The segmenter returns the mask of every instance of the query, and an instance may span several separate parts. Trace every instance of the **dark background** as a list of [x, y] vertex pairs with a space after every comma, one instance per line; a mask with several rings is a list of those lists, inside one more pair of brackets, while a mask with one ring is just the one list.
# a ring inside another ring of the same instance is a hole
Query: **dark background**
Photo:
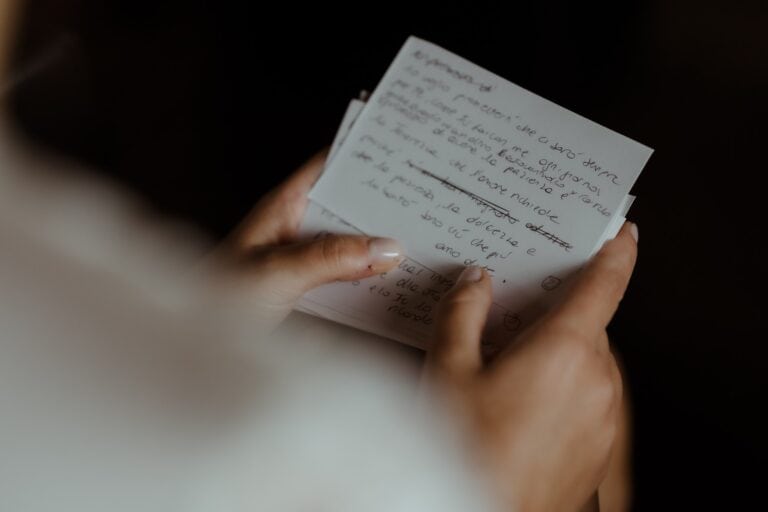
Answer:
[[194, 1], [28, 0], [15, 66], [22, 70], [41, 55], [55, 55], [47, 67], [17, 87], [11, 97], [17, 122], [32, 139], [91, 165], [147, 199], [159, 212], [182, 218], [220, 238], [229, 231], [264, 192], [331, 139], [348, 101], [363, 88], [373, 89], [409, 33], [430, 40], [564, 106], [656, 149], [634, 191], [639, 197], [629, 216], [641, 227], [640, 257], [635, 277], [612, 329], [612, 338], [625, 362], [635, 411], [636, 510], [710, 510], [765, 509], [766, 445], [766, 336], [759, 320], [764, 317], [765, 208], [768, 147], [768, 2], [669, 0], [552, 1], [447, 4], [385, 3], [312, 9], [290, 2], [260, 6]]

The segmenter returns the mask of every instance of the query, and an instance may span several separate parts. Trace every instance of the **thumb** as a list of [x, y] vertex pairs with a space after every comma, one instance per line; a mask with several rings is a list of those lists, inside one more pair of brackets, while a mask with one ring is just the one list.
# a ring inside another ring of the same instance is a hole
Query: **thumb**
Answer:
[[265, 280], [274, 285], [275, 290], [288, 295], [287, 300], [297, 299], [308, 291], [318, 286], [335, 281], [347, 281], [360, 279], [385, 272], [393, 268], [404, 259], [403, 249], [396, 240], [389, 238], [379, 238], [351, 235], [329, 235], [314, 241], [283, 246], [271, 249], [263, 257], [259, 268]]
[[[571, 335], [579, 335], [582, 339], [605, 340], [601, 336], [616, 311], [629, 283], [637, 258], [637, 226], [627, 221], [614, 239], [606, 243], [587, 266], [581, 271], [566, 294], [563, 301], [553, 310], [550, 316], [555, 325]], [[599, 344], [601, 348], [607, 348], [607, 343]]]
[[481, 350], [481, 338], [492, 299], [491, 280], [486, 271], [478, 267], [468, 267], [462, 273], [453, 289], [443, 297], [437, 313], [435, 335], [435, 343], [430, 354], [428, 363], [431, 368], [452, 380], [464, 378], [480, 370], [482, 365]]

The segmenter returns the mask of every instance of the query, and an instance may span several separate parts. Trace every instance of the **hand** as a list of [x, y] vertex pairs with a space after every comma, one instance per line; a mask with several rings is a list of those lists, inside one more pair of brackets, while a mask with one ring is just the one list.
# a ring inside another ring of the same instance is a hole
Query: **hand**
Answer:
[[306, 242], [297, 242], [297, 233], [308, 203], [307, 194], [321, 173], [325, 162], [325, 153], [320, 153], [305, 164], [284, 182], [261, 199], [241, 225], [221, 248], [218, 256], [236, 269], [236, 282], [246, 288], [250, 297], [249, 310], [265, 328], [271, 329], [284, 319], [304, 293], [320, 285], [339, 280], [356, 280], [385, 272], [397, 265], [403, 259], [403, 250], [396, 241], [388, 238], [330, 235]]
[[609, 347], [606, 329], [625, 291], [636, 260], [636, 228], [627, 222], [615, 239], [607, 243], [578, 276], [563, 301], [543, 318], [521, 334], [519, 338], [489, 364], [484, 366], [481, 357], [481, 334], [491, 302], [491, 281], [486, 272], [474, 267], [466, 269], [453, 289], [443, 298], [436, 323], [436, 343], [428, 358], [426, 374], [438, 383], [465, 422], [483, 465], [487, 468], [502, 500], [511, 510], [526, 512], [579, 510], [595, 492], [606, 471], [621, 411], [622, 386], [620, 374]]

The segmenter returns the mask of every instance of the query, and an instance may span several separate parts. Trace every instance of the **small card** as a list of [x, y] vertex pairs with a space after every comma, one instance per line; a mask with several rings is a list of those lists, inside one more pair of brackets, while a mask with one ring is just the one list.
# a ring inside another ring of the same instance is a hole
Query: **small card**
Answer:
[[347, 111], [323, 175], [313, 190], [303, 229], [306, 236], [332, 231], [396, 237], [405, 247], [408, 258], [395, 271], [357, 283], [334, 283], [308, 293], [300, 307], [306, 311], [424, 348], [429, 337], [437, 303], [465, 265], [483, 265], [494, 278], [494, 304], [489, 320], [489, 332], [499, 332], [508, 338], [538, 315], [556, 297], [563, 284], [609, 238], [615, 236], [632, 201], [628, 193], [653, 150], [564, 109], [430, 43], [410, 37], [367, 103], [353, 102]]

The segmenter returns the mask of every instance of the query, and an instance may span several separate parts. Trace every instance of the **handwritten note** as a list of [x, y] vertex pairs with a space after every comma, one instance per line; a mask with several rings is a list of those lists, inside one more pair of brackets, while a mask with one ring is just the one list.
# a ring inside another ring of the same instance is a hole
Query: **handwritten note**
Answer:
[[465, 265], [481, 265], [493, 275], [495, 304], [489, 322], [490, 329], [514, 332], [531, 320], [556, 296], [563, 283], [606, 239], [615, 235], [631, 202], [630, 189], [651, 154], [650, 149], [564, 109], [425, 41], [409, 38], [366, 105], [352, 103], [347, 113], [324, 175], [310, 194], [311, 202], [304, 224], [304, 233], [359, 232], [397, 238], [405, 247], [409, 257], [398, 269], [368, 281], [334, 284], [309, 293], [301, 305], [307, 311], [419, 346], [429, 338], [436, 304]]
[[[427, 348], [434, 322], [435, 310], [444, 293], [452, 287], [460, 269], [448, 275], [440, 274], [407, 257], [398, 267], [388, 272], [367, 280], [335, 283], [320, 287], [309, 292], [300, 301], [298, 309], [311, 314], [339, 322], [420, 348]], [[494, 303], [489, 314], [486, 341], [486, 348], [489, 352], [501, 347], [506, 339], [522, 328], [522, 320], [519, 315]], [[331, 233], [359, 234], [358, 230], [314, 202], [310, 202], [303, 227], [304, 233], [316, 237]]]

